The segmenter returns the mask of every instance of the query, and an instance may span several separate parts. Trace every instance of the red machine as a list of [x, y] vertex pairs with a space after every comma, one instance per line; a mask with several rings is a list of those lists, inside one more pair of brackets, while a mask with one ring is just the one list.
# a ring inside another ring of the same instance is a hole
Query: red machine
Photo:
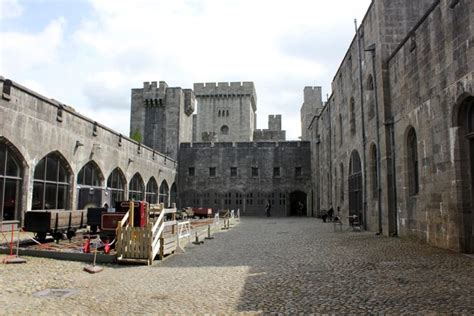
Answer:
[[194, 216], [203, 217], [211, 217], [212, 215], [212, 208], [193, 208]]
[[[101, 231], [107, 231], [115, 233], [116, 228], [119, 221], [123, 218], [126, 213], [130, 208], [130, 201], [123, 201], [119, 202], [116, 202], [115, 213], [102, 213], [101, 220]], [[129, 221], [133, 221], [133, 227], [146, 227], [148, 220], [148, 211], [147, 202], [141, 201], [135, 201], [133, 207], [133, 213], [134, 214], [130, 213]]]

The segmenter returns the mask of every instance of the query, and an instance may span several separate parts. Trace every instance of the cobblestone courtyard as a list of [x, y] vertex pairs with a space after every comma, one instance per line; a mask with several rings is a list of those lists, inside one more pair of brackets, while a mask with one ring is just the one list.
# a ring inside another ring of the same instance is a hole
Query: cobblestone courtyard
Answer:
[[[232, 230], [215, 234], [215, 238], [199, 246], [192, 245], [186, 248], [186, 253], [177, 255], [151, 266], [106, 266], [103, 272], [92, 276], [82, 271], [83, 263], [61, 261], [27, 257], [29, 263], [22, 265], [0, 265], [0, 314], [102, 314], [153, 313], [157, 314], [224, 313], [296, 312], [311, 313], [451, 313], [474, 314], [474, 258], [406, 240], [376, 236], [372, 233], [334, 232], [332, 224], [311, 218], [257, 219], [245, 218]], [[61, 298], [32, 296], [36, 292], [50, 288], [75, 290], [69, 297]]]

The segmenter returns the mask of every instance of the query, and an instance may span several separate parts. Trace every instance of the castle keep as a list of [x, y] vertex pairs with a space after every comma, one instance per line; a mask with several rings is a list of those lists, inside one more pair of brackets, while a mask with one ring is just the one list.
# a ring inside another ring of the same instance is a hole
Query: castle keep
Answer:
[[257, 96], [253, 82], [233, 82], [229, 83], [225, 82], [216, 83], [194, 83], [194, 92], [198, 103], [196, 133], [193, 141], [205, 141], [228, 142], [245, 141], [253, 141], [253, 133], [256, 127]]
[[[165, 148], [173, 148], [172, 157], [176, 154], [179, 162], [179, 204], [183, 206], [208, 207], [215, 209], [238, 208], [246, 215], [263, 215], [267, 200], [272, 206], [274, 215], [287, 216], [295, 212], [299, 200], [303, 206], [299, 213], [308, 214], [311, 210], [308, 206], [311, 182], [310, 148], [308, 142], [286, 142], [286, 133], [282, 128], [282, 115], [269, 115], [268, 129], [256, 129], [256, 120], [257, 100], [255, 87], [252, 82], [243, 82], [195, 83], [193, 91], [179, 88], [167, 88], [166, 83], [160, 82], [159, 87], [153, 82], [144, 84], [144, 89], [132, 89], [131, 136], [137, 131], [143, 131], [145, 144], [159, 151]], [[195, 104], [186, 103], [186, 95], [191, 100], [196, 100], [197, 113], [190, 119], [190, 114]], [[178, 103], [184, 96], [184, 104]], [[192, 140], [188, 137], [192, 132]]]

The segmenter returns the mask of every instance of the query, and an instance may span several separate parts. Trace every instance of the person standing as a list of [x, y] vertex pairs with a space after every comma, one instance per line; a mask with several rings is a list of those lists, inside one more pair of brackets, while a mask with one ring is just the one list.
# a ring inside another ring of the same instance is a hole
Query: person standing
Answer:
[[267, 217], [271, 217], [271, 205], [269, 201], [267, 199], [267, 203], [265, 208], [266, 214]]
[[300, 201], [298, 201], [298, 216], [303, 216], [304, 204]]

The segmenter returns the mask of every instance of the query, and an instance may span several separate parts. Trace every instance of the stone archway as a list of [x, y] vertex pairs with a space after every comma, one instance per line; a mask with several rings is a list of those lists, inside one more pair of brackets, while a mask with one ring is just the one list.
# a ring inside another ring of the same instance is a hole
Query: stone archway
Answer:
[[474, 96], [469, 96], [463, 100], [459, 107], [458, 113], [457, 122], [460, 127], [459, 131], [460, 159], [460, 174], [462, 185], [461, 193], [462, 205], [462, 210], [460, 226], [460, 250], [467, 253], [474, 253], [474, 216], [473, 212], [474, 206]]
[[297, 190], [299, 191], [294, 191], [290, 193], [290, 216], [306, 216], [307, 212], [307, 195], [305, 192], [301, 191]]

